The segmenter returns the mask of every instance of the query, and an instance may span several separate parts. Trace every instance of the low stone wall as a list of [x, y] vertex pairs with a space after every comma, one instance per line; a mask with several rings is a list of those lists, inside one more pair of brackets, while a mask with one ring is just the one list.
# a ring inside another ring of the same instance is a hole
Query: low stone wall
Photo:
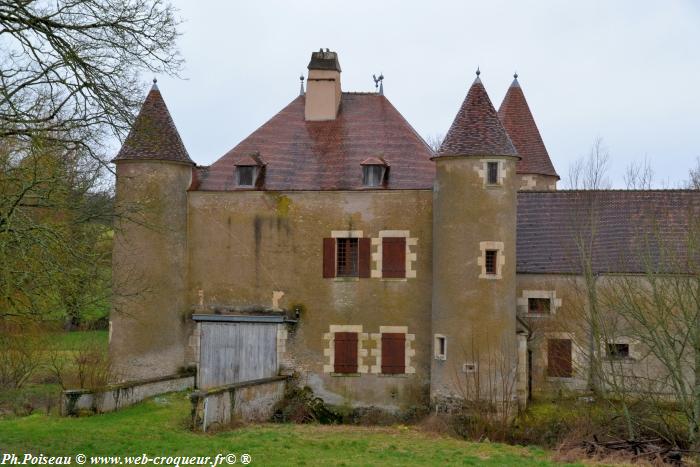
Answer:
[[63, 392], [61, 403], [61, 412], [63, 416], [76, 415], [85, 411], [96, 413], [111, 412], [137, 403], [153, 396], [169, 392], [181, 391], [194, 388], [194, 376], [170, 375], [161, 377], [125, 382], [97, 389], [89, 389], [67, 390]]
[[273, 415], [273, 408], [284, 396], [285, 387], [288, 377], [284, 376], [274, 377], [233, 384], [195, 392], [190, 395], [192, 406], [192, 426], [194, 430], [205, 432], [215, 427], [224, 427], [230, 425], [234, 420], [249, 421], [266, 421]]

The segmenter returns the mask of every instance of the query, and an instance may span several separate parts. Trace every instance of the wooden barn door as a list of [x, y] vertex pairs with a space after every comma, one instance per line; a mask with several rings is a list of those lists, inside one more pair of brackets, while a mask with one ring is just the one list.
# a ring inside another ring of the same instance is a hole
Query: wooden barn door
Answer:
[[202, 322], [200, 337], [200, 358], [198, 376], [198, 387], [204, 389], [240, 382], [278, 376], [277, 346], [277, 325], [265, 323], [236, 323]]

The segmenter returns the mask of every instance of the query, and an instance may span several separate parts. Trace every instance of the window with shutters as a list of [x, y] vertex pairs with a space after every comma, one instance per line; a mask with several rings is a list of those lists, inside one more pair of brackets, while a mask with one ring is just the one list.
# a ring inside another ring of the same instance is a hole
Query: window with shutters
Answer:
[[573, 373], [572, 368], [572, 341], [569, 339], [547, 339], [547, 376], [552, 377], [571, 378]]
[[359, 237], [339, 237], [335, 238], [325, 238], [323, 241], [323, 278], [366, 278], [370, 277], [370, 257], [371, 239]]
[[336, 332], [334, 335], [334, 372], [341, 374], [353, 374], [358, 372], [358, 333], [352, 332]]
[[406, 278], [406, 237], [382, 237], [382, 278]]
[[404, 374], [406, 368], [405, 359], [406, 337], [406, 333], [381, 333], [381, 370], [382, 374]]

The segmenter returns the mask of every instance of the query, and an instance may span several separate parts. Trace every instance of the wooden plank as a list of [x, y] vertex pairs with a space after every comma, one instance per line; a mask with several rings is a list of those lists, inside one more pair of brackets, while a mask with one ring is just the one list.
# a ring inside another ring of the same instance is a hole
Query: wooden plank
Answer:
[[358, 274], [360, 278], [370, 278], [371, 248], [371, 238], [359, 238], [358, 257]]
[[336, 242], [335, 238], [323, 238], [323, 278], [331, 278], [335, 277], [336, 273], [336, 263], [335, 265], [336, 257], [335, 259]]
[[202, 388], [207, 388], [270, 377], [277, 376], [278, 372], [277, 351], [277, 325], [264, 323], [224, 323], [209, 322], [201, 324], [200, 363], [199, 368], [200, 375], [198, 384]]

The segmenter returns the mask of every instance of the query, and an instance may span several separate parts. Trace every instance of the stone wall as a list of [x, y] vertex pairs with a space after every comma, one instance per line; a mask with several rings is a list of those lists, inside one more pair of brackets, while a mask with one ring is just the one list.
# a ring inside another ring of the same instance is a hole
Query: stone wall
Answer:
[[82, 412], [86, 411], [94, 413], [101, 413], [115, 411], [135, 404], [155, 395], [186, 390], [194, 387], [194, 376], [173, 375], [169, 376], [127, 382], [98, 389], [89, 389], [67, 390], [63, 392], [61, 403], [61, 414], [65, 416], [70, 415], [77, 415]]
[[[430, 324], [432, 275], [432, 190], [369, 190], [346, 192], [190, 192], [189, 199], [190, 302], [209, 312], [219, 306], [241, 307], [266, 306], [300, 311], [299, 323], [289, 330], [281, 358], [286, 373], [293, 371], [327, 403], [352, 406], [372, 405], [391, 410], [406, 408], [419, 402], [429, 382], [429, 368], [432, 357]], [[407, 238], [407, 277], [399, 279], [378, 278], [379, 242], [371, 242], [373, 278], [323, 278], [323, 239], [336, 236], [348, 232], [374, 240], [390, 234]], [[370, 370], [377, 362], [376, 341], [370, 336], [381, 328], [399, 326], [410, 336], [410, 366], [416, 372], [397, 375], [373, 374]], [[362, 353], [361, 371], [353, 375], [338, 375], [324, 369], [330, 365], [327, 335], [339, 326], [351, 326], [360, 330]]]
[[235, 421], [256, 421], [260, 422], [269, 420], [273, 414], [275, 405], [284, 398], [287, 377], [275, 377], [234, 384], [192, 393], [190, 397], [192, 405], [192, 426], [194, 430], [206, 432], [216, 428], [226, 427]]

